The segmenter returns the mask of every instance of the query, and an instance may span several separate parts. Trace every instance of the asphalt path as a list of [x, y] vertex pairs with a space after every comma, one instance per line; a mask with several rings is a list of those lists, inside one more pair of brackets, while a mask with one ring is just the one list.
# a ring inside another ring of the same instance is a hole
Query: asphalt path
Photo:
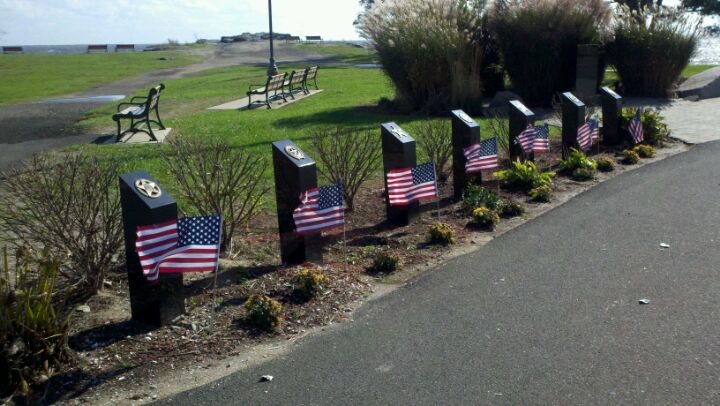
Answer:
[[[712, 142], [605, 182], [561, 206], [497, 238], [474, 253], [456, 259], [416, 279], [412, 283], [360, 308], [353, 321], [300, 341], [288, 354], [161, 402], [176, 405], [264, 405], [413, 404], [691, 404], [720, 402], [720, 278], [718, 273], [720, 266], [720, 143]], [[275, 376], [273, 382], [257, 382], [264, 373]], [[639, 299], [651, 301], [641, 306]]]

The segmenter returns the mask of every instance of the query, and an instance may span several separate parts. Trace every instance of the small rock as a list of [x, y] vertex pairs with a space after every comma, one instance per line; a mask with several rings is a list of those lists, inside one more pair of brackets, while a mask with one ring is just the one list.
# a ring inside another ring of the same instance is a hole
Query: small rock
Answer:
[[122, 381], [126, 379], [127, 378], [123, 376], [119, 376], [121, 377], [118, 377], [118, 381]]
[[112, 286], [112, 281], [105, 279], [103, 282], [104, 285], [110, 287]]
[[260, 377], [260, 382], [269, 382], [273, 380], [275, 378], [271, 375], [264, 375]]
[[661, 243], [659, 244], [661, 248], [670, 248], [670, 245], [666, 243]]
[[193, 331], [197, 331], [198, 329], [197, 325], [195, 323], [191, 323], [191, 330]]
[[91, 311], [90, 307], [89, 306], [85, 304], [86, 305], [80, 305], [75, 309], [78, 311], [85, 313], [90, 313]]
[[651, 300], [647, 299], [644, 298], [639, 300], [639, 304], [643, 305], [645, 304], [649, 304]]

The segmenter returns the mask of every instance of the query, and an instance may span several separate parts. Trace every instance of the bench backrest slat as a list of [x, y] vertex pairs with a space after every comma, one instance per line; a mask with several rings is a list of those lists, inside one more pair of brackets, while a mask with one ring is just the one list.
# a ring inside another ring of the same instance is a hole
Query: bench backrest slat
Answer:
[[163, 83], [150, 89], [148, 96], [145, 114], [149, 114], [150, 110], [151, 110], [157, 106], [159, 100], [160, 94], [165, 87]]
[[282, 89], [283, 86], [285, 81], [285, 77], [287, 76], [287, 73], [281, 73], [283, 74], [279, 74], [272, 76], [268, 76], [268, 81], [266, 85], [266, 91], [272, 91]]
[[289, 82], [290, 86], [302, 83], [305, 78], [305, 72], [304, 70], [302, 71], [293, 71], [291, 74]]
[[322, 41], [322, 40], [321, 36], [306, 36], [306, 41]]
[[318, 66], [313, 66], [307, 68], [306, 80], [313, 80], [316, 78], [318, 69]]
[[108, 47], [105, 43], [105, 45], [88, 45], [87, 50], [88, 53], [95, 52], [106, 52], [108, 51]]
[[122, 51], [134, 51], [135, 49], [135, 45], [133, 44], [117, 44], [115, 48], [115, 52]]

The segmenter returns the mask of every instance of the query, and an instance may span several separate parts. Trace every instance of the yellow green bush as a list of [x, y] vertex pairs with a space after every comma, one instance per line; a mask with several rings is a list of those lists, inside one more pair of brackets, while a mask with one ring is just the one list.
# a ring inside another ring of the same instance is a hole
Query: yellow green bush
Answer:
[[597, 164], [597, 169], [602, 172], [610, 172], [614, 170], [614, 164], [615, 166], [614, 160], [608, 157], [601, 157], [596, 160]]
[[498, 213], [488, 208], [484, 207], [479, 207], [472, 211], [472, 217], [475, 224], [479, 227], [491, 230], [495, 228], [500, 219]]
[[621, 162], [626, 165], [633, 165], [638, 163], [640, 159], [639, 155], [637, 152], [630, 150], [624, 150], [622, 153], [622, 157]]
[[532, 201], [546, 203], [551, 201], [553, 196], [553, 190], [550, 186], [544, 185], [545, 186], [540, 186], [529, 191], [529, 195]]
[[429, 242], [432, 244], [439, 244], [446, 245], [451, 244], [455, 242], [455, 232], [453, 227], [449, 224], [440, 222], [436, 222], [429, 226]]
[[292, 281], [294, 294], [304, 299], [309, 299], [313, 297], [329, 283], [329, 279], [320, 269], [313, 268], [302, 270], [296, 273]]
[[369, 270], [372, 273], [381, 273], [386, 274], [394, 272], [398, 270], [402, 266], [402, 262], [400, 256], [393, 252], [386, 252], [384, 251], [377, 254], [373, 260], [373, 262]]
[[656, 156], [656, 152], [655, 148], [649, 145], [643, 144], [641, 144], [634, 147], [633, 147], [632, 151], [636, 152], [639, 156], [641, 158], [652, 158]]
[[268, 332], [274, 330], [279, 324], [282, 319], [281, 315], [283, 311], [283, 306], [277, 301], [265, 295], [253, 295], [248, 298], [244, 305], [246, 312], [246, 321], [252, 326]]

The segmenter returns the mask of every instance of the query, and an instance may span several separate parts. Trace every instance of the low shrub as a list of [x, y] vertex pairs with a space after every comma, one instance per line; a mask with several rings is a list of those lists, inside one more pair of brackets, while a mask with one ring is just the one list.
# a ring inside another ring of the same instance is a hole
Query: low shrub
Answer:
[[307, 300], [313, 297], [329, 283], [329, 278], [319, 269], [311, 268], [313, 269], [305, 269], [296, 273], [292, 280], [293, 288], [293, 292], [299, 297]]
[[312, 156], [321, 163], [318, 169], [322, 177], [332, 184], [341, 183], [343, 187], [343, 194], [345, 203], [350, 211], [354, 208], [354, 199], [361, 185], [374, 173], [381, 156], [381, 148], [379, 140], [376, 134], [367, 131], [363, 132], [339, 128], [332, 130], [319, 130], [312, 134], [312, 146], [316, 153]]
[[470, 2], [455, 0], [429, 1], [425, 0], [387, 0], [382, 2], [374, 2], [371, 8], [359, 16], [357, 27], [362, 36], [373, 44], [385, 72], [395, 87], [396, 99], [394, 104], [404, 106], [409, 110], [431, 113], [443, 112], [452, 107], [465, 109], [469, 113], [481, 105], [482, 86], [480, 82], [484, 49], [481, 36], [476, 33], [481, 30], [482, 20], [478, 11]]
[[400, 256], [398, 254], [391, 252], [379, 252], [375, 257], [371, 266], [369, 270], [372, 273], [381, 273], [386, 274], [394, 272], [398, 270], [402, 265]]
[[282, 318], [283, 307], [279, 302], [269, 297], [262, 295], [252, 295], [247, 300], [244, 305], [246, 312], [246, 319], [249, 324], [254, 327], [268, 332], [274, 330], [279, 324]]
[[682, 9], [675, 9], [659, 6], [654, 6], [632, 11], [626, 6], [620, 6], [617, 11], [613, 29], [615, 38], [608, 44], [608, 55], [617, 72], [627, 96], [666, 97], [671, 90], [697, 48], [701, 33], [699, 24], [701, 20], [687, 13]]
[[520, 215], [524, 214], [525, 210], [524, 206], [520, 203], [516, 201], [512, 200], [508, 200], [503, 203], [501, 210], [501, 215], [507, 218], [520, 216]]
[[59, 274], [65, 285], [76, 285], [86, 293], [94, 293], [102, 288], [105, 275], [115, 262], [123, 244], [122, 216], [117, 178], [121, 172], [119, 163], [111, 160], [102, 161], [82, 154], [67, 155], [59, 157], [43, 153], [25, 161], [22, 165], [3, 174], [5, 179], [0, 197], [0, 226], [7, 243], [18, 249], [26, 247], [44, 247], [60, 264]]
[[550, 171], [544, 172], [540, 172], [532, 161], [520, 162], [519, 160], [511, 163], [511, 168], [495, 172], [492, 174], [505, 182], [506, 186], [516, 189], [527, 190], [541, 186], [550, 185], [556, 173]]
[[[643, 109], [641, 113], [641, 122], [643, 126], [644, 143], [653, 146], [662, 146], [670, 136], [671, 132], [665, 122], [663, 117], [658, 111], [651, 109]], [[621, 114], [621, 131], [626, 135], [627, 139], [631, 139], [628, 130], [629, 124], [636, 114], [636, 108], [624, 108]]]
[[57, 301], [55, 289], [59, 268], [58, 263], [43, 254], [36, 258], [24, 255], [16, 260], [13, 270], [10, 270], [7, 252], [4, 252], [3, 271], [0, 275], [0, 344], [0, 396], [7, 397], [19, 390], [30, 398], [32, 385], [47, 380], [68, 358], [67, 344], [69, 314], [63, 311], [63, 306]]
[[652, 158], [656, 156], [656, 149], [649, 145], [642, 144], [634, 147], [633, 147], [632, 151], [636, 152], [639, 156], [641, 158]]
[[500, 219], [500, 218], [497, 212], [491, 209], [484, 207], [478, 207], [472, 211], [472, 216], [474, 224], [482, 228], [491, 230], [495, 229], [496, 226]]
[[497, 211], [501, 209], [502, 205], [502, 200], [493, 192], [481, 186], [472, 184], [467, 186], [463, 193], [463, 206], [464, 210], [467, 214], [471, 214], [473, 210], [479, 207], [485, 207]]
[[579, 167], [572, 171], [571, 178], [574, 180], [579, 181], [583, 181], [590, 180], [594, 178], [594, 170], [589, 168]]
[[597, 165], [597, 169], [602, 172], [610, 172], [614, 170], [614, 164], [615, 166], [614, 160], [608, 157], [599, 157], [596, 161]]
[[440, 181], [445, 181], [449, 177], [451, 168], [449, 164], [452, 153], [452, 145], [451, 126], [449, 120], [424, 120], [412, 128], [417, 137], [417, 143], [430, 162], [434, 162], [436, 166], [437, 175]]
[[446, 245], [451, 244], [455, 242], [455, 231], [453, 227], [449, 224], [440, 222], [436, 222], [429, 226], [429, 242], [432, 244], [437, 244]]
[[622, 153], [622, 157], [621, 162], [626, 165], [633, 165], [638, 163], [640, 159], [639, 155], [635, 151], [629, 150], [624, 150]]
[[536, 202], [547, 203], [551, 201], [553, 197], [553, 189], [547, 185], [543, 185], [545, 186], [540, 186], [533, 189], [529, 191], [529, 195], [532, 201]]
[[187, 137], [177, 136], [172, 139], [164, 150], [162, 157], [172, 175], [180, 186], [180, 192], [192, 208], [193, 214], [202, 215], [220, 214], [223, 218], [221, 242], [223, 251], [230, 247], [232, 237], [247, 224], [262, 207], [270, 189], [264, 177], [268, 167], [268, 162], [262, 155], [230, 146], [226, 141], [214, 138]]
[[567, 91], [575, 86], [577, 45], [599, 43], [610, 18], [610, 10], [603, 0], [500, 0], [494, 2], [490, 10], [490, 26], [499, 44], [504, 60], [504, 65], [513, 87], [528, 104], [549, 106], [554, 95], [558, 92]]
[[560, 161], [560, 172], [570, 175], [574, 173], [576, 169], [583, 169], [588, 170], [592, 173], [596, 169], [597, 165], [595, 161], [589, 158], [580, 150], [572, 147], [568, 158]]

